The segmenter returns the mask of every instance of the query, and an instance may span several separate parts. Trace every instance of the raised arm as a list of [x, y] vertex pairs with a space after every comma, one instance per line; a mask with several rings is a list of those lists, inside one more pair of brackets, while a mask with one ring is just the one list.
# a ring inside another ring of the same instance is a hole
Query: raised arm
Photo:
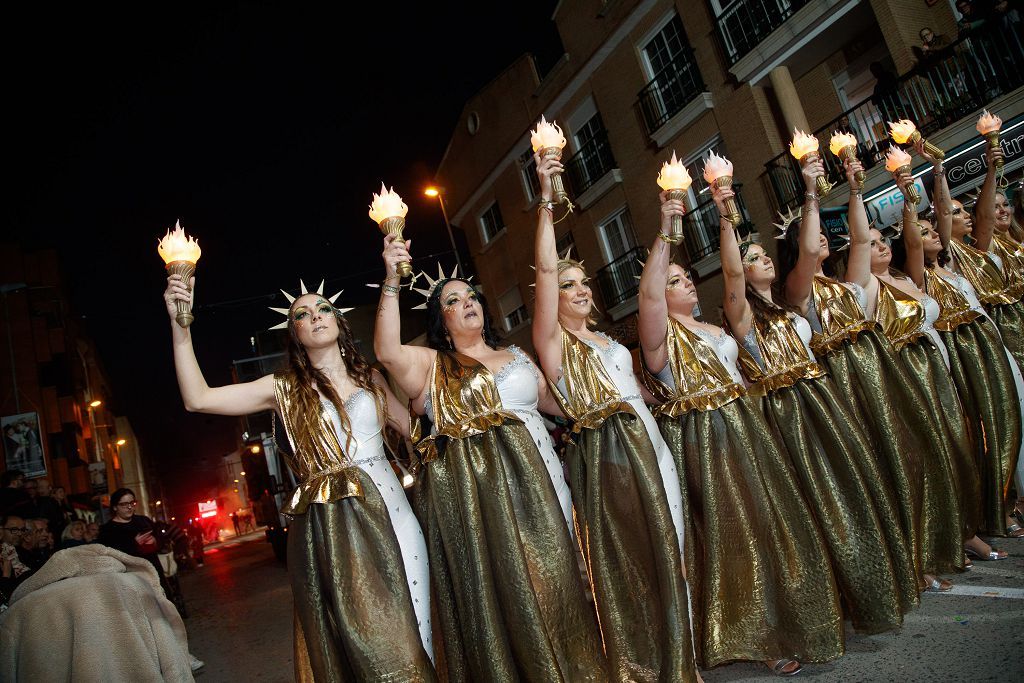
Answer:
[[805, 186], [804, 202], [801, 214], [799, 241], [799, 252], [796, 264], [786, 278], [785, 291], [786, 298], [789, 303], [801, 309], [805, 307], [811, 295], [813, 279], [817, 269], [821, 246], [820, 241], [821, 236], [819, 199], [815, 181], [816, 177], [824, 174], [823, 164], [820, 159], [802, 166], [801, 171]]
[[538, 222], [535, 240], [535, 266], [536, 272], [535, 295], [535, 306], [532, 327], [533, 343], [544, 373], [556, 382], [560, 373], [561, 361], [561, 342], [558, 318], [558, 288], [557, 255], [551, 199], [553, 195], [551, 175], [563, 170], [562, 164], [554, 159], [542, 159], [535, 153], [535, 162], [541, 190], [541, 203], [538, 212]]
[[[916, 207], [909, 202], [904, 202], [902, 214], [902, 235], [906, 253], [906, 260], [904, 266], [904, 270], [921, 290], [924, 291], [924, 257], [923, 244], [920, 225], [917, 221], [916, 212]], [[914, 182], [912, 176], [908, 173], [902, 173], [896, 180], [897, 186], [902, 190]]]
[[200, 368], [193, 349], [190, 328], [182, 328], [176, 321], [176, 301], [181, 300], [192, 302], [195, 278], [191, 279], [192, 290], [186, 287], [180, 275], [174, 274], [167, 277], [168, 285], [163, 297], [171, 322], [173, 354], [178, 383], [186, 411], [233, 416], [246, 415], [276, 408], [273, 375], [268, 375], [254, 381], [217, 387], [209, 387]]
[[870, 225], [864, 205], [862, 191], [859, 186], [855, 178], [856, 173], [863, 170], [860, 160], [853, 159], [844, 162], [847, 179], [851, 189], [848, 207], [848, 221], [850, 233], [850, 245], [848, 251], [847, 265], [845, 275], [845, 280], [867, 288], [870, 279]]
[[727, 213], [724, 204], [725, 200], [735, 195], [732, 189], [712, 186], [713, 198], [720, 215], [720, 255], [722, 266], [724, 290], [723, 309], [727, 321], [734, 337], [741, 339], [749, 332], [752, 320], [752, 311], [746, 297], [743, 263], [734, 227], [726, 217]]
[[666, 335], [668, 311], [666, 300], [666, 286], [668, 278], [670, 258], [670, 246], [659, 236], [670, 234], [672, 216], [684, 214], [684, 205], [680, 200], [667, 200], [663, 191], [661, 197], [661, 218], [660, 233], [655, 239], [643, 269], [639, 287], [639, 303], [638, 326], [639, 337], [646, 367], [653, 372], [659, 372], [667, 363]]
[[402, 344], [399, 304], [397, 287], [400, 283], [400, 277], [397, 273], [397, 263], [411, 260], [408, 249], [411, 239], [404, 243], [396, 242], [393, 235], [384, 236], [384, 249], [383, 256], [386, 268], [386, 276], [381, 288], [381, 296], [375, 325], [374, 342], [375, 354], [405, 394], [415, 400], [422, 396], [426, 386], [427, 378], [434, 356], [434, 351], [428, 348]]
[[996, 161], [1003, 159], [1003, 153], [1000, 147], [988, 147], [986, 154], [987, 169], [984, 182], [977, 201], [972, 236], [976, 242], [975, 247], [983, 251], [988, 251], [991, 244], [996, 219], [995, 212], [996, 178]]

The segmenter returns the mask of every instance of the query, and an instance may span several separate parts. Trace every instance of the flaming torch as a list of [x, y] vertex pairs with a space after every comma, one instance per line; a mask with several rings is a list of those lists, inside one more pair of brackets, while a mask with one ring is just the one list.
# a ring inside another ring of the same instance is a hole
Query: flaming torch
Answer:
[[[891, 138], [899, 144], [915, 144], [923, 138], [913, 122], [906, 119], [894, 122], [889, 122]], [[931, 155], [940, 160], [944, 158], [945, 152], [926, 140], [924, 140], [924, 149]]]
[[[911, 167], [912, 157], [901, 149], [891, 146], [886, 156], [886, 163], [885, 167], [895, 178], [904, 173], [911, 174]], [[911, 183], [902, 191], [906, 202], [916, 207], [919, 203], [921, 198], [915, 184]]]
[[[834, 132], [830, 141], [830, 149], [833, 154], [842, 160], [848, 162], [856, 159], [857, 140], [852, 134], [844, 133]], [[855, 173], [855, 179], [859, 186], [857, 189], [862, 189], [866, 178], [866, 173], [862, 170]]]
[[[799, 161], [801, 166], [805, 166], [819, 159], [819, 143], [816, 137], [807, 134], [794, 128], [794, 137], [790, 145], [790, 154]], [[816, 188], [820, 197], [826, 197], [833, 187], [822, 174], [815, 178]]]
[[[991, 148], [997, 148], [1000, 144], [1000, 130], [1002, 123], [1001, 119], [996, 115], [991, 114], [983, 109], [983, 113], [979, 119], [976, 126], [978, 132], [986, 138]], [[1003, 159], [997, 159], [995, 163], [995, 168], [997, 172], [1001, 171], [1004, 163]]]
[[[657, 179], [657, 183], [666, 193], [666, 197], [671, 200], [683, 201], [684, 209], [688, 211], [690, 207], [686, 206], [687, 191], [691, 185], [692, 180], [685, 166], [678, 160], [674, 151], [670, 161], [664, 163]], [[672, 216], [670, 240], [672, 244], [677, 244], [683, 240], [683, 216]]]
[[[178, 220], [173, 231], [168, 230], [164, 238], [158, 240], [158, 253], [165, 263], [168, 274], [179, 274], [184, 285], [191, 291], [190, 280], [194, 274], [197, 262], [201, 255], [201, 250], [196, 239], [186, 235]], [[176, 322], [183, 328], [189, 327], [194, 320], [190, 302], [177, 299], [176, 304]]]
[[[533, 151], [540, 155], [543, 160], [552, 158], [560, 160], [562, 155], [562, 150], [566, 144], [566, 140], [560, 127], [553, 122], [547, 122], [543, 116], [536, 129], [531, 131], [531, 142]], [[552, 175], [552, 184], [556, 200], [560, 203], [565, 204], [570, 211], [574, 208], [565, 189], [560, 173]]]
[[[710, 150], [708, 159], [704, 167], [704, 179], [711, 186], [722, 188], [732, 187], [734, 166], [731, 161]], [[742, 220], [739, 208], [734, 198], [728, 198], [725, 203], [727, 213], [726, 217], [734, 227], [738, 226]]]
[[[408, 207], [393, 189], [387, 189], [382, 182], [380, 194], [374, 193], [372, 202], [369, 208], [369, 217], [377, 223], [381, 231], [387, 235], [394, 235], [398, 243], [405, 245], [402, 233], [405, 226], [405, 217], [408, 211]], [[407, 261], [398, 263], [397, 272], [402, 278], [412, 275], [411, 264]]]

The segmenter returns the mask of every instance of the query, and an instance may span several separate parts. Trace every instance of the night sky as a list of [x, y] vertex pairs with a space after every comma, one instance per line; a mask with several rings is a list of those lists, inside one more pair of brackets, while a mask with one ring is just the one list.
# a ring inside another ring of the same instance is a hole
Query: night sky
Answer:
[[268, 295], [327, 275], [330, 286], [347, 289], [341, 301], [348, 307], [377, 298], [363, 283], [382, 278], [380, 234], [365, 213], [372, 193], [383, 179], [407, 199], [415, 257], [449, 249], [437, 203], [420, 195], [437, 167], [465, 101], [525, 51], [550, 64], [562, 52], [551, 16], [554, 0], [520, 3], [366, 3], [311, 10], [288, 3], [205, 3], [192, 11], [179, 4], [21, 4], [5, 17], [7, 164], [5, 239], [13, 237], [26, 248], [57, 246], [76, 309], [95, 341], [113, 386], [112, 407], [130, 418], [144, 453], [157, 462], [168, 496], [192, 499], [196, 483], [208, 482], [219, 455], [233, 449], [234, 419], [186, 414], [173, 375], [168, 320], [160, 298], [166, 278], [154, 243], [177, 218], [201, 243], [194, 342], [209, 384], [228, 383], [230, 361], [250, 356], [249, 337], [277, 321], [265, 305], [283, 305]]

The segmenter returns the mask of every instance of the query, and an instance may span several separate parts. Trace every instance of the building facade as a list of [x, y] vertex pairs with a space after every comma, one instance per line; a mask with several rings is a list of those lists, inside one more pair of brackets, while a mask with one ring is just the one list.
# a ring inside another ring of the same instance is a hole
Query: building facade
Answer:
[[[839, 166], [826, 150], [832, 129], [849, 130], [862, 142], [859, 154], [870, 169], [865, 191], [880, 219], [892, 212], [893, 185], [879, 162], [885, 146], [885, 120], [913, 117], [934, 142], [960, 151], [979, 141], [973, 125], [983, 105], [1001, 114], [1008, 127], [1022, 111], [1021, 79], [1024, 51], [1013, 31], [994, 31], [957, 41], [957, 14], [948, 0], [708, 0], [700, 3], [663, 0], [562, 0], [552, 15], [566, 52], [554, 68], [541, 76], [529, 54], [521, 57], [466, 103], [437, 174], [453, 223], [463, 229], [496, 326], [508, 341], [530, 348], [529, 326], [537, 185], [528, 133], [542, 115], [561, 124], [568, 142], [563, 154], [567, 185], [577, 209], [556, 225], [560, 251], [569, 248], [586, 263], [603, 316], [602, 325], [627, 344], [635, 342], [636, 275], [659, 226], [658, 170], [674, 151], [693, 176], [685, 223], [686, 249], [706, 320], [717, 323], [721, 292], [717, 213], [702, 178], [703, 160], [711, 149], [733, 161], [738, 198], [745, 221], [741, 229], [774, 250], [771, 225], [779, 210], [794, 206], [802, 195], [798, 165], [786, 153], [794, 127], [818, 136], [833, 180], [841, 183]], [[915, 51], [924, 27], [950, 39], [948, 49], [923, 61]], [[1004, 135], [1008, 172], [1021, 162], [1019, 127]], [[846, 188], [837, 186], [823, 206], [835, 205], [835, 223], [841, 227]], [[973, 158], [984, 151], [974, 147], [962, 153]]]

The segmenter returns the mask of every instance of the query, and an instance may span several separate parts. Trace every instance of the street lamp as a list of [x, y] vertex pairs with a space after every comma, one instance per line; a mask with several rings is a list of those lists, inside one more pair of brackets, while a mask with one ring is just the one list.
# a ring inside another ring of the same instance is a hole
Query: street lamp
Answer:
[[120, 447], [125, 445], [127, 443], [126, 439], [122, 438], [121, 438], [116, 441], [116, 446]]
[[459, 251], [455, 243], [453, 232], [448, 216], [443, 196], [444, 192], [444, 188], [433, 186], [429, 186], [424, 191], [424, 195], [431, 198], [437, 198], [439, 203], [444, 221], [459, 270], [462, 277], [467, 277], [467, 272], [461, 262]]
[[94, 445], [95, 458], [95, 462], [102, 462], [103, 458], [100, 445], [95, 416], [95, 409], [102, 406], [103, 402], [97, 398], [88, 403], [87, 410], [90, 422], [91, 434]]

